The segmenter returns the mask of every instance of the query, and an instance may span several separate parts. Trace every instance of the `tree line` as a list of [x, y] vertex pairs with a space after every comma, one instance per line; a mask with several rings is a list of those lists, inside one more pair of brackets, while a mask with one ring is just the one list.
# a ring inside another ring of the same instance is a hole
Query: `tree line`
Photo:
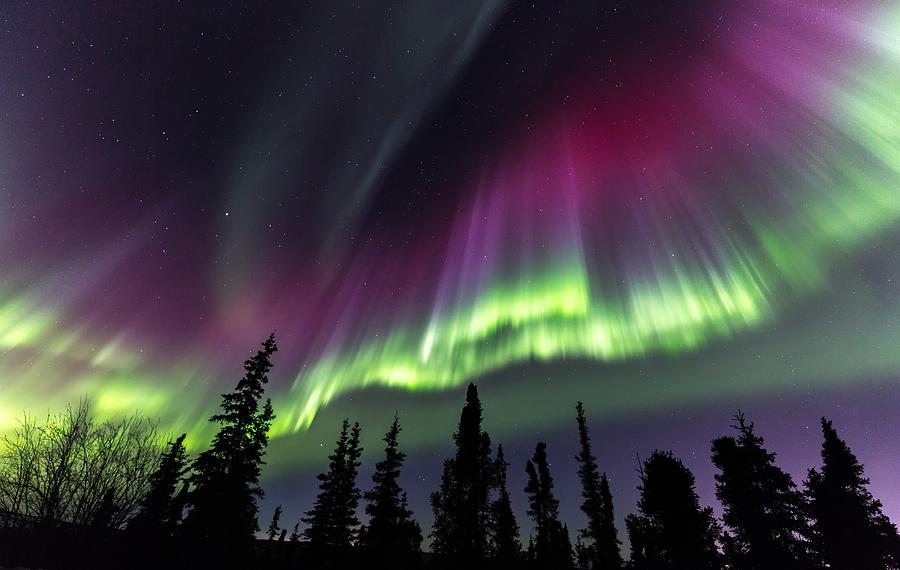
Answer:
[[[731, 433], [712, 440], [711, 455], [722, 518], [700, 503], [692, 472], [671, 451], [655, 450], [639, 463], [639, 501], [625, 521], [631, 556], [624, 557], [609, 481], [594, 453], [583, 403], [574, 406], [579, 448], [576, 458], [586, 525], [572, 534], [560, 517], [547, 443], [537, 441], [533, 456], [525, 463], [527, 508], [533, 530], [523, 543], [507, 483], [508, 461], [483, 428], [483, 411], [476, 386], [470, 383], [453, 439], [454, 453], [443, 462], [440, 486], [429, 497], [435, 520], [430, 531], [431, 553], [422, 553], [423, 531], [411, 512], [399, 479], [406, 456], [398, 444], [402, 428], [397, 415], [383, 439], [385, 451], [375, 466], [371, 488], [363, 494], [357, 482], [362, 453], [359, 424], [344, 420], [326, 470], [318, 476], [318, 497], [289, 533], [281, 526], [282, 508], [277, 506], [266, 532], [267, 540], [258, 540], [258, 502], [264, 494], [259, 481], [274, 410], [263, 394], [276, 344], [272, 335], [244, 365], [244, 375], [233, 391], [222, 396], [220, 411], [209, 419], [219, 427], [209, 446], [192, 460], [185, 449], [185, 433], [166, 444], [162, 453], [157, 426], [136, 416], [117, 422], [96, 423], [85, 403], [41, 424], [26, 416], [16, 433], [4, 439], [0, 467], [0, 564], [32, 559], [35, 548], [105, 550], [108, 556], [43, 558], [46, 567], [117, 566], [123, 557], [141, 554], [131, 567], [306, 568], [341, 568], [365, 565], [378, 568], [507, 568], [625, 570], [820, 570], [900, 570], [900, 535], [868, 488], [863, 467], [829, 420], [822, 418], [822, 466], [811, 469], [800, 486], [780, 467], [751, 422], [738, 412]], [[366, 524], [356, 516], [362, 500]]]

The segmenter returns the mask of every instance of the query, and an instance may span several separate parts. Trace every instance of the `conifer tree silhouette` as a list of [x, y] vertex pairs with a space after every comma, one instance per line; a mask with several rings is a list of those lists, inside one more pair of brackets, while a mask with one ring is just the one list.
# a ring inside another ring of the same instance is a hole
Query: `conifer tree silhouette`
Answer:
[[865, 476], [864, 469], [846, 443], [838, 435], [830, 420], [822, 417], [821, 422], [824, 439], [821, 453], [823, 462], [821, 470], [810, 469], [806, 483], [806, 492], [810, 502], [810, 513], [813, 519], [813, 541], [815, 550], [823, 563], [833, 570], [894, 570], [900, 567], [900, 539], [895, 525], [883, 514], [881, 502], [873, 497], [867, 488], [869, 481]]
[[571, 570], [575, 568], [574, 564], [575, 560], [574, 556], [575, 552], [571, 541], [571, 537], [567, 523], [562, 523], [562, 532], [558, 539], [557, 551], [560, 558], [559, 563], [555, 564], [553, 568], [567, 569]]
[[289, 537], [289, 541], [293, 543], [299, 541], [301, 534], [299, 528], [300, 523], [298, 521], [294, 526]]
[[639, 472], [641, 481], [638, 513], [626, 516], [626, 524], [632, 549], [632, 556], [629, 567], [635, 570], [717, 570], [723, 568], [716, 545], [719, 530], [710, 507], [701, 508], [695, 489], [694, 475], [671, 452], [655, 450], [642, 464]]
[[91, 521], [91, 526], [96, 530], [105, 530], [111, 528], [113, 520], [117, 510], [115, 502], [114, 489], [108, 488], [103, 495], [100, 503], [93, 514]]
[[492, 562], [503, 567], [510, 567], [522, 562], [522, 548], [519, 537], [519, 528], [512, 507], [507, 482], [507, 472], [508, 464], [505, 460], [502, 445], [498, 445], [494, 469], [497, 498], [491, 503], [491, 534], [492, 538], [491, 551]]
[[558, 511], [558, 501], [553, 494], [553, 480], [550, 473], [545, 442], [539, 442], [536, 446], [534, 456], [526, 462], [526, 472], [529, 479], [524, 491], [528, 494], [529, 506], [528, 514], [533, 518], [535, 526], [535, 535], [531, 558], [531, 563], [535, 568], [546, 569], [559, 569], [572, 568], [572, 550], [567, 528], [560, 523]]
[[408, 507], [406, 495], [399, 485], [398, 480], [406, 454], [399, 450], [398, 437], [401, 430], [398, 416], [396, 414], [392, 423], [383, 440], [386, 444], [384, 458], [376, 463], [373, 479], [374, 487], [364, 494], [367, 504], [364, 510], [369, 517], [369, 524], [361, 534], [360, 541], [367, 549], [367, 555], [375, 564], [384, 565], [391, 559], [402, 566], [408, 566], [420, 548], [422, 540], [421, 530]]
[[753, 423], [748, 423], [740, 411], [734, 418], [737, 437], [724, 436], [712, 441], [712, 461], [719, 471], [716, 475], [716, 496], [722, 504], [724, 512], [723, 520], [729, 532], [724, 544], [730, 567], [740, 570], [762, 570], [772, 568], [788, 570], [810, 568], [808, 537], [809, 532], [804, 515], [804, 500], [790, 476], [775, 464], [776, 454], [765, 449], [763, 438], [755, 433]]
[[189, 480], [193, 488], [188, 497], [190, 509], [183, 525], [185, 535], [196, 541], [216, 543], [219, 554], [226, 563], [237, 566], [243, 563], [252, 549], [257, 529], [258, 499], [264, 495], [258, 481], [268, 441], [268, 430], [275, 416], [270, 400], [260, 403], [272, 364], [270, 359], [277, 348], [273, 332], [262, 345], [262, 349], [244, 363], [245, 374], [232, 393], [222, 395], [221, 412], [211, 417], [210, 421], [221, 425], [209, 448], [198, 456], [193, 465], [193, 472]]
[[594, 566], [593, 553], [593, 549], [586, 546], [580, 536], [576, 535], [576, 541], [574, 545], [574, 551], [575, 567], [578, 570], [592, 570]]
[[452, 558], [459, 565], [480, 564], [486, 559], [489, 549], [490, 504], [489, 497], [493, 482], [493, 463], [490, 458], [491, 448], [489, 435], [481, 429], [482, 419], [482, 408], [475, 384], [469, 384], [466, 399], [456, 431], [453, 436], [456, 447], [455, 456], [445, 461], [440, 489], [431, 494], [431, 502], [435, 519], [431, 535], [433, 539], [432, 548], [435, 552]]
[[275, 537], [279, 535], [280, 529], [279, 523], [282, 512], [282, 506], [278, 505], [275, 510], [272, 517], [270, 524], [267, 531], [268, 541], [274, 541]]
[[316, 556], [326, 560], [338, 560], [351, 545], [355, 538], [359, 522], [356, 516], [356, 510], [361, 494], [356, 482], [362, 450], [360, 446], [360, 428], [357, 422], [351, 427], [348, 419], [344, 419], [334, 452], [329, 457], [329, 468], [327, 472], [318, 475], [320, 492], [313, 507], [302, 520], [309, 525], [303, 532]]
[[430, 500], [434, 516], [432, 531], [429, 535], [432, 539], [432, 550], [436, 553], [451, 558], [459, 556], [457, 522], [454, 517], [454, 513], [459, 510], [459, 498], [457, 492], [452, 459], [446, 459], [443, 464], [440, 489], [431, 493]]
[[583, 502], [581, 508], [587, 519], [587, 527], [579, 532], [579, 563], [588, 568], [616, 570], [622, 566], [620, 546], [616, 531], [612, 498], [606, 474], [600, 474], [596, 459], [592, 451], [589, 433], [582, 402], [576, 404], [576, 418], [578, 427], [580, 451], [576, 457], [578, 464], [578, 475], [581, 481]]
[[142, 500], [138, 512], [128, 525], [129, 530], [157, 537], [165, 537], [172, 536], [181, 520], [184, 506], [184, 493], [178, 493], [178, 486], [187, 471], [187, 456], [184, 443], [187, 434], [181, 434], [175, 441], [169, 442], [166, 450], [162, 455], [159, 466], [150, 479], [150, 488]]

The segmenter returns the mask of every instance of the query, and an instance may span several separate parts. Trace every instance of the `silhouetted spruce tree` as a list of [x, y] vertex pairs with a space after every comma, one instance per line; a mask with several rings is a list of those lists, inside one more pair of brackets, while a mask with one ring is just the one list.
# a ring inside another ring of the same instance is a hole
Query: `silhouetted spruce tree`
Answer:
[[183, 434], [174, 441], [168, 443], [168, 447], [161, 457], [159, 467], [151, 476], [149, 490], [142, 500], [137, 513], [128, 524], [129, 530], [156, 537], [172, 536], [181, 520], [184, 506], [184, 493], [178, 493], [178, 486], [187, 470], [187, 458], [184, 442], [187, 434]]
[[118, 509], [115, 503], [115, 494], [113, 488], [108, 488], [104, 493], [100, 502], [91, 519], [91, 527], [96, 530], [106, 530], [112, 528], [112, 522]]
[[529, 508], [528, 512], [535, 524], [535, 533], [534, 546], [531, 553], [531, 563], [536, 568], [557, 569], [572, 568], [572, 550], [567, 528], [560, 523], [558, 513], [558, 502], [553, 493], [553, 480], [549, 470], [545, 442], [538, 442], [532, 459], [526, 462], [526, 472], [529, 479], [524, 491], [528, 494]]
[[299, 528], [299, 522], [297, 522], [293, 528], [291, 534], [289, 538], [290, 542], [298, 542], [301, 536]]
[[776, 455], [763, 447], [764, 439], [754, 432], [754, 423], [747, 423], [742, 413], [738, 413], [734, 418], [738, 437], [724, 436], [712, 441], [712, 461], [719, 471], [716, 475], [716, 495], [724, 509], [723, 520], [729, 531], [727, 540], [723, 541], [730, 568], [739, 570], [802, 569], [810, 567], [808, 528], [804, 515], [804, 499], [789, 475], [774, 463]]
[[469, 384], [466, 398], [457, 429], [453, 436], [456, 447], [455, 457], [445, 461], [440, 489], [431, 494], [431, 502], [435, 519], [431, 535], [433, 539], [432, 548], [436, 553], [444, 555], [458, 565], [481, 564], [489, 555], [490, 506], [489, 497], [493, 481], [493, 463], [490, 457], [490, 436], [481, 429], [482, 409], [475, 384]]
[[638, 514], [627, 515], [626, 524], [632, 549], [632, 557], [629, 567], [635, 570], [710, 570], [723, 568], [716, 546], [719, 529], [710, 508], [701, 508], [695, 489], [694, 475], [672, 453], [656, 450], [642, 464], [640, 471]]
[[273, 542], [275, 538], [279, 534], [280, 530], [280, 518], [282, 513], [282, 509], [281, 505], [278, 505], [275, 510], [272, 517], [270, 524], [267, 531], [268, 539]]
[[519, 528], [512, 507], [507, 482], [507, 472], [508, 464], [505, 460], [502, 445], [498, 445], [494, 469], [497, 498], [491, 503], [491, 558], [493, 563], [502, 567], [510, 567], [514, 566], [522, 561], [522, 548], [519, 537]]
[[222, 395], [221, 413], [211, 416], [210, 421], [221, 425], [209, 448], [200, 454], [193, 465], [193, 472], [189, 480], [193, 487], [188, 497], [190, 509], [183, 525], [184, 533], [194, 540], [218, 544], [217, 553], [229, 564], [240, 566], [252, 547], [258, 527], [257, 520], [258, 509], [257, 501], [264, 494], [258, 482], [263, 458], [268, 442], [268, 430], [275, 416], [270, 401], [261, 402], [271, 363], [271, 356], [277, 349], [273, 333], [262, 345], [262, 349], [244, 363], [245, 374], [232, 393]]
[[356, 516], [356, 510], [361, 494], [356, 483], [361, 452], [359, 423], [354, 423], [351, 429], [349, 420], [345, 419], [334, 451], [329, 457], [329, 468], [327, 472], [318, 475], [320, 492], [313, 507], [302, 520], [309, 525], [304, 531], [304, 535], [310, 542], [310, 546], [317, 557], [331, 558], [338, 557], [351, 546], [356, 534], [359, 522]]
[[806, 483], [806, 492], [809, 499], [809, 511], [813, 520], [813, 542], [816, 553], [831, 570], [883, 570], [900, 568], [900, 539], [895, 525], [883, 514], [881, 502], [873, 497], [867, 488], [869, 481], [864, 474], [864, 469], [846, 443], [840, 439], [830, 420], [822, 418], [821, 422], [824, 439], [821, 453], [823, 461], [822, 470], [810, 469]]
[[406, 568], [418, 553], [422, 540], [421, 529], [408, 508], [406, 495], [399, 485], [398, 480], [406, 454], [399, 450], [398, 438], [401, 428], [397, 415], [383, 439], [386, 445], [384, 458], [376, 463], [373, 479], [374, 487], [364, 494], [367, 504], [364, 510], [369, 517], [369, 524], [360, 535], [360, 542], [368, 550], [367, 554], [371, 562], [382, 565], [389, 560]]
[[605, 473], [601, 475], [598, 468], [596, 458], [593, 454], [582, 402], [576, 404], [576, 417], [578, 426], [580, 450], [576, 458], [579, 465], [578, 474], [582, 484], [582, 496], [584, 500], [581, 507], [587, 518], [587, 527], [579, 532], [579, 564], [587, 568], [610, 570], [621, 568], [622, 562], [616, 528], [611, 494]]
[[559, 565], [554, 566], [554, 568], [575, 569], [575, 560], [574, 556], [575, 552], [573, 545], [571, 541], [571, 536], [567, 524], [563, 522], [562, 527], [562, 532], [559, 541], [558, 551], [560, 554], [560, 561]]
[[594, 567], [593, 552], [592, 548], [587, 547], [580, 536], [576, 536], [576, 541], [574, 545], [574, 549], [575, 567], [579, 570], [590, 570]]
[[457, 527], [458, 523], [454, 518], [454, 513], [459, 510], [459, 499], [456, 489], [455, 475], [453, 468], [453, 459], [445, 459], [442, 468], [441, 484], [439, 490], [432, 493], [430, 497], [434, 518], [431, 535], [433, 552], [449, 557], [453, 557], [459, 547], [455, 541], [458, 535]]

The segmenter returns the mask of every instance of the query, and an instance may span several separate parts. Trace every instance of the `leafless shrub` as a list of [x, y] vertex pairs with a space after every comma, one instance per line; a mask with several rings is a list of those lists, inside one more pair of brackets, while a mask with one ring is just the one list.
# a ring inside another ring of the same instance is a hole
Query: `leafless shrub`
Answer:
[[62, 413], [49, 416], [44, 424], [40, 424], [28, 415], [24, 415], [14, 433], [0, 439], [0, 524], [7, 526], [72, 524], [82, 526], [94, 524], [101, 508], [109, 509], [111, 499], [112, 513], [105, 513], [104, 524], [119, 528], [130, 518], [148, 488], [150, 475], [157, 469], [163, 441], [155, 423], [136, 414], [114, 422], [99, 422], [93, 417], [88, 403], [83, 401], [77, 406], [70, 406]]

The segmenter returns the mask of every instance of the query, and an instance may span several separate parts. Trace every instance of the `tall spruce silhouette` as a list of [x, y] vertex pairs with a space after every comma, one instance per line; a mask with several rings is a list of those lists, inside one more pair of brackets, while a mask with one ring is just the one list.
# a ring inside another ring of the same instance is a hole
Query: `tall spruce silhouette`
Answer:
[[354, 423], [351, 429], [349, 420], [345, 418], [333, 453], [329, 457], [329, 468], [327, 472], [318, 475], [320, 492], [313, 507], [302, 520], [309, 525], [303, 532], [316, 556], [326, 559], [333, 557], [339, 558], [351, 545], [355, 538], [359, 522], [356, 516], [356, 511], [361, 494], [356, 482], [362, 449], [360, 445], [360, 428], [358, 423]]
[[824, 439], [821, 453], [823, 462], [821, 470], [810, 469], [806, 483], [806, 492], [810, 503], [809, 508], [813, 523], [813, 543], [820, 560], [832, 570], [891, 570], [900, 568], [900, 539], [895, 525], [883, 514], [881, 502], [873, 497], [867, 488], [869, 481], [865, 476], [864, 469], [846, 443], [839, 437], [830, 420], [822, 418], [821, 423]]
[[538, 442], [532, 458], [525, 463], [528, 480], [525, 491], [528, 496], [529, 506], [528, 514], [532, 517], [535, 527], [534, 543], [530, 553], [531, 563], [535, 568], [548, 569], [556, 569], [573, 568], [572, 551], [567, 528], [560, 523], [558, 511], [558, 501], [553, 494], [553, 481], [549, 468], [545, 442]]
[[219, 546], [218, 552], [229, 564], [240, 565], [243, 556], [249, 555], [257, 529], [258, 499], [264, 495], [259, 483], [260, 471], [268, 441], [268, 430], [275, 416], [270, 401], [261, 402], [271, 365], [271, 357], [277, 349], [273, 333], [262, 344], [262, 349], [244, 363], [245, 374], [232, 393], [222, 395], [221, 412], [211, 417], [209, 421], [221, 425], [209, 448], [200, 454], [193, 465], [193, 473], [189, 480], [193, 488], [188, 497], [191, 508], [183, 524], [185, 534], [195, 540], [216, 542]]
[[582, 402], [576, 404], [576, 417], [578, 428], [580, 449], [576, 459], [579, 465], [578, 473], [582, 486], [582, 496], [584, 500], [581, 507], [587, 519], [587, 527], [579, 531], [579, 564], [583, 567], [608, 570], [621, 568], [622, 560], [616, 528], [611, 494], [606, 474], [600, 474], [596, 459], [592, 451], [589, 433]]
[[502, 445], [498, 445], [494, 469], [497, 498], [491, 503], [491, 558], [493, 563], [502, 567], [510, 567], [522, 562], [522, 548], [519, 536], [519, 528], [511, 504], [510, 496], [507, 484], [507, 472], [508, 464], [505, 460]]
[[457, 523], [454, 517], [454, 513], [459, 510], [459, 500], [456, 485], [452, 459], [447, 459], [443, 462], [440, 489], [430, 494], [430, 502], [432, 507], [434, 518], [432, 529], [430, 536], [432, 540], [432, 549], [435, 553], [450, 558], [459, 557], [459, 551]]
[[712, 441], [712, 461], [719, 471], [716, 475], [716, 495], [723, 507], [723, 520], [728, 530], [724, 544], [729, 566], [738, 570], [761, 570], [776, 568], [788, 570], [809, 568], [811, 563], [808, 548], [808, 527], [804, 514], [804, 498], [789, 475], [775, 464], [776, 454], [765, 449], [763, 438], [755, 433], [753, 422], [748, 423], [740, 411], [734, 418], [737, 437], [723, 436]]
[[162, 537], [172, 536], [181, 520], [184, 506], [184, 494], [178, 492], [178, 487], [186, 472], [188, 460], [184, 444], [186, 434], [181, 434], [175, 441], [169, 442], [166, 451], [162, 454], [158, 468], [151, 477], [149, 490], [142, 500], [138, 512], [129, 523], [129, 529], [149, 536]]
[[369, 516], [369, 524], [364, 529], [360, 537], [361, 544], [366, 547], [369, 560], [383, 566], [390, 560], [404, 567], [408, 567], [417, 554], [422, 542], [421, 526], [412, 518], [412, 513], [408, 507], [406, 493], [401, 489], [398, 480], [406, 454], [399, 450], [398, 437], [401, 430], [399, 419], [395, 414], [392, 424], [383, 439], [386, 445], [384, 458], [376, 463], [373, 477], [374, 487], [363, 495], [366, 501], [365, 513]]
[[719, 530], [710, 507], [701, 508], [695, 489], [694, 475], [671, 452], [656, 450], [643, 462], [639, 471], [641, 483], [639, 488], [638, 514], [632, 514], [625, 518], [632, 549], [632, 556], [629, 567], [635, 570], [715, 570], [723, 567], [716, 546]]
[[453, 436], [456, 447], [455, 456], [444, 462], [442, 478], [440, 489], [432, 493], [431, 500], [435, 520], [431, 535], [433, 539], [432, 548], [436, 553], [444, 555], [453, 560], [455, 564], [481, 564], [489, 554], [490, 493], [494, 479], [490, 437], [482, 428], [482, 408], [475, 384], [469, 384], [464, 405], [456, 431]]
[[93, 514], [90, 521], [90, 527], [96, 531], [104, 531], [112, 528], [112, 523], [118, 509], [115, 503], [114, 489], [108, 488], [104, 493], [100, 502]]
[[268, 541], [274, 541], [279, 534], [281, 530], [280, 525], [280, 518], [282, 514], [282, 506], [278, 505], [273, 513], [271, 521], [267, 531]]

